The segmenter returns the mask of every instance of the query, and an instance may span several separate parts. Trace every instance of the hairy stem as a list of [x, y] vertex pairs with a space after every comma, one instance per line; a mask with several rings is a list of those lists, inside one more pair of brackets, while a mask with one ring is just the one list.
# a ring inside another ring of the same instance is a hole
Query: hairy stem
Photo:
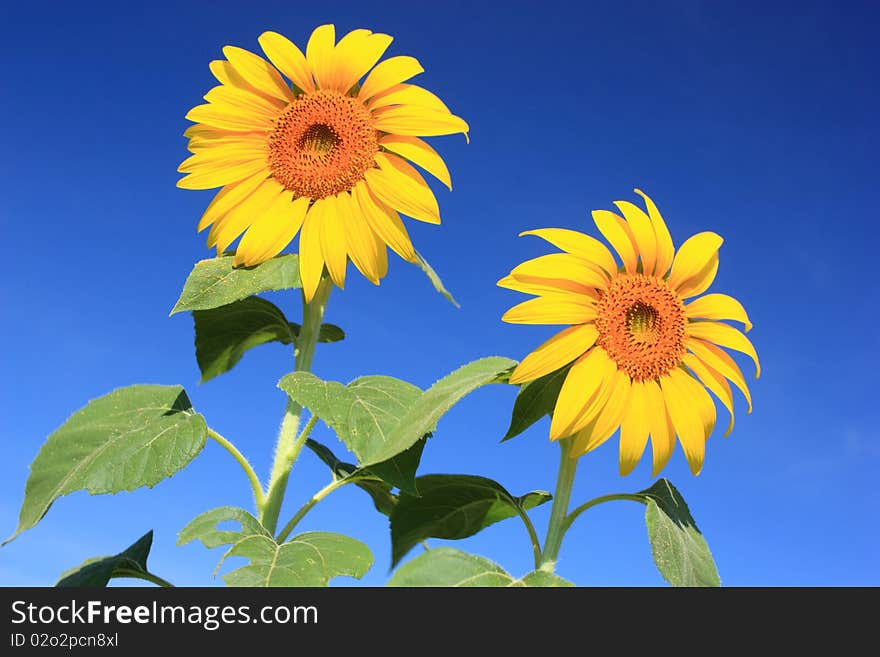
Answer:
[[257, 511], [261, 512], [263, 506], [265, 501], [263, 490], [257, 475], [250, 463], [238, 449], [230, 441], [214, 430], [208, 427], [207, 432], [209, 437], [213, 439], [232, 455], [242, 468], [248, 478], [253, 491]]
[[581, 514], [596, 505], [610, 501], [621, 500], [632, 501], [647, 504], [648, 499], [645, 495], [631, 494], [609, 494], [607, 495], [595, 498], [584, 503], [573, 510], [565, 519], [562, 528], [563, 535]]
[[539, 569], [550, 572], [554, 571], [565, 530], [565, 522], [578, 461], [578, 459], [570, 456], [569, 445], [570, 439], [561, 439], [560, 443], [561, 453], [557, 482], [547, 534], [540, 560]]
[[317, 492], [302, 506], [280, 532], [276, 538], [277, 543], [285, 541], [296, 526], [311, 509], [328, 495], [338, 488], [346, 484], [354, 481], [354, 479], [336, 479]]
[[[289, 399], [276, 445], [274, 461], [263, 507], [260, 517], [262, 523], [270, 533], [274, 533], [276, 528], [291, 469], [298, 456], [305, 438], [299, 439], [297, 435], [303, 409], [301, 405]], [[327, 303], [333, 284], [329, 278], [322, 278], [312, 300], [304, 304], [302, 326], [296, 342], [295, 371], [309, 371], [320, 332], [321, 325]]]

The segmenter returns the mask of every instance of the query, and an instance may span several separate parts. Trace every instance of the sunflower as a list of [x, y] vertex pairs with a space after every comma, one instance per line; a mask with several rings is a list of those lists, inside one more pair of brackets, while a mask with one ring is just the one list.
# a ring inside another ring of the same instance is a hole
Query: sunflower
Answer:
[[508, 310], [501, 319], [510, 323], [571, 325], [535, 349], [515, 369], [509, 381], [519, 385], [569, 366], [553, 411], [550, 432], [551, 440], [570, 437], [571, 455], [575, 457], [601, 446], [620, 427], [620, 474], [629, 474], [643, 455], [650, 434], [655, 476], [668, 462], [678, 437], [692, 472], [699, 475], [704, 460], [705, 444], [714, 427], [717, 412], [707, 389], [716, 395], [731, 414], [726, 436], [733, 428], [733, 398], [728, 379], [744, 394], [751, 412], [751, 397], [742, 372], [723, 347], [745, 353], [754, 360], [757, 378], [761, 371], [755, 348], [742, 332], [720, 320], [740, 321], [748, 332], [752, 326], [741, 303], [728, 295], [713, 293], [685, 302], [705, 292], [716, 277], [721, 236], [705, 231], [688, 238], [676, 252], [664, 220], [650, 197], [636, 189], [646, 204], [647, 213], [627, 200], [614, 202], [623, 216], [602, 209], [591, 213], [597, 228], [612, 246], [622, 262], [621, 268], [603, 242], [577, 231], [554, 228], [527, 231], [521, 234], [539, 236], [563, 251], [523, 262], [497, 284], [502, 287], [537, 296]]
[[197, 225], [199, 231], [211, 226], [206, 244], [222, 253], [243, 233], [234, 258], [234, 265], [254, 266], [280, 253], [300, 232], [300, 269], [306, 300], [312, 299], [325, 267], [336, 285], [343, 287], [348, 259], [375, 285], [387, 272], [386, 245], [411, 263], [418, 259], [398, 212], [431, 224], [441, 223], [437, 200], [422, 176], [408, 161], [430, 173], [451, 189], [450, 173], [439, 154], [420, 137], [462, 133], [467, 135], [468, 125], [431, 92], [406, 81], [424, 70], [416, 59], [408, 56], [394, 56], [379, 62], [393, 37], [363, 29], [354, 30], [336, 42], [334, 25], [324, 25], [313, 30], [304, 53], [285, 36], [265, 31], [258, 40], [268, 60], [234, 45], [222, 48], [225, 59], [210, 62], [210, 70], [220, 83], [203, 96], [208, 103], [196, 106], [185, 117], [196, 123], [185, 131], [191, 156], [177, 169], [187, 175], [176, 184], [185, 189], [220, 188]]

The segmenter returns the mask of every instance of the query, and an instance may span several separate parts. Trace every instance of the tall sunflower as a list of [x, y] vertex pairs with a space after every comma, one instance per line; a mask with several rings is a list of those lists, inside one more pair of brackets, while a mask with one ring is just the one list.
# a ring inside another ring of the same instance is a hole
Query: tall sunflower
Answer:
[[551, 441], [570, 436], [573, 457], [591, 451], [606, 441], [620, 428], [619, 458], [621, 475], [629, 474], [642, 456], [650, 434], [653, 451], [653, 469], [655, 476], [668, 462], [678, 437], [692, 472], [699, 475], [704, 460], [705, 444], [715, 426], [716, 408], [706, 388], [716, 395], [731, 414], [726, 436], [733, 428], [733, 397], [728, 380], [740, 389], [752, 409], [751, 397], [742, 372], [723, 347], [742, 352], [754, 359], [757, 377], [761, 370], [755, 349], [744, 333], [718, 319], [742, 322], [747, 332], [752, 326], [741, 302], [725, 294], [710, 293], [686, 303], [686, 299], [705, 293], [715, 278], [722, 238], [713, 232], [701, 232], [687, 239], [676, 252], [664, 220], [650, 197], [635, 189], [645, 202], [648, 213], [628, 201], [614, 202], [623, 216], [601, 209], [591, 213], [597, 228], [619, 255], [621, 268], [603, 242], [577, 231], [555, 228], [526, 231], [522, 235], [537, 235], [564, 251], [523, 262], [497, 284], [502, 287], [537, 296], [508, 310], [501, 319], [514, 324], [572, 324], [538, 347], [518, 364], [510, 379], [511, 383], [525, 383], [570, 365], [553, 411], [550, 432]]
[[468, 125], [429, 90], [405, 82], [424, 70], [415, 57], [397, 56], [379, 62], [393, 37], [363, 29], [353, 30], [336, 42], [334, 25], [324, 25], [313, 30], [304, 53], [280, 33], [264, 32], [258, 40], [268, 60], [239, 47], [224, 46], [225, 59], [210, 62], [210, 69], [220, 83], [203, 96], [208, 103], [194, 107], [185, 117], [196, 123], [185, 132], [192, 155], [177, 169], [187, 175], [176, 183], [186, 190], [222, 187], [207, 208], [198, 225], [199, 231], [211, 226], [206, 244], [222, 253], [244, 232], [235, 254], [234, 265], [254, 266], [280, 253], [300, 231], [300, 269], [306, 300], [312, 299], [325, 266], [334, 282], [343, 287], [348, 259], [375, 285], [387, 272], [386, 245], [408, 261], [416, 261], [415, 251], [398, 212], [428, 223], [440, 224], [439, 204], [422, 176], [407, 160], [429, 172], [451, 189], [450, 173], [438, 153], [420, 137], [468, 132]]

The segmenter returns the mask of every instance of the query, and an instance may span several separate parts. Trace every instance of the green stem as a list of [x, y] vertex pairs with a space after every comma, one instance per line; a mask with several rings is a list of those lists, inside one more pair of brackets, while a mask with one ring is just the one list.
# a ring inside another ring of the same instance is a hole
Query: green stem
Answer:
[[345, 479], [336, 479], [317, 492], [304, 504], [284, 527], [275, 539], [279, 544], [284, 542], [295, 527], [311, 509], [328, 495], [338, 488], [346, 484], [351, 483], [354, 479], [349, 478]]
[[[273, 466], [260, 519], [265, 528], [271, 533], [275, 531], [289, 476], [292, 467], [298, 456], [305, 438], [299, 440], [297, 436], [302, 410], [301, 405], [289, 399], [277, 441]], [[333, 286], [332, 281], [328, 278], [322, 278], [311, 301], [304, 304], [302, 325], [296, 343], [295, 371], [309, 371], [320, 332], [321, 325], [329, 296]]]
[[160, 577], [148, 572], [142, 572], [126, 569], [117, 570], [117, 576], [122, 577], [138, 579], [148, 581], [162, 587], [174, 588], [174, 585]]
[[541, 564], [541, 545], [534, 526], [525, 510], [517, 504], [516, 506], [517, 512], [525, 525], [529, 535], [533, 550], [535, 568], [538, 569]]
[[257, 511], [260, 512], [264, 503], [264, 494], [258, 476], [249, 462], [239, 450], [227, 439], [214, 430], [208, 427], [207, 432], [209, 437], [213, 439], [230, 453], [241, 466], [248, 478], [253, 491]]
[[539, 569], [550, 572], [554, 571], [564, 533], [564, 525], [570, 500], [578, 459], [570, 457], [569, 443], [571, 439], [561, 439], [560, 444], [561, 457], [556, 487], [547, 534], [540, 560]]
[[647, 504], [647, 499], [645, 496], [636, 494], [611, 494], [595, 498], [579, 506], [575, 509], [565, 518], [562, 528], [563, 535], [581, 514], [594, 506], [605, 502], [618, 500], [635, 501], [643, 504]]

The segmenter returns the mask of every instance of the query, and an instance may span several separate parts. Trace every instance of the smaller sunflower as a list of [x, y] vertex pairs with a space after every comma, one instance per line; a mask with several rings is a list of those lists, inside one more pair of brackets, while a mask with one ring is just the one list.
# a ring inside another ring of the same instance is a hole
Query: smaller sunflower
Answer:
[[729, 434], [734, 424], [733, 397], [729, 380], [743, 393], [752, 411], [751, 396], [740, 368], [722, 347], [745, 353], [753, 359], [759, 377], [760, 366], [755, 348], [742, 332], [720, 320], [738, 320], [748, 331], [753, 327], [740, 301], [724, 294], [710, 293], [686, 303], [686, 299], [703, 294], [716, 277], [721, 236], [705, 231], [686, 240], [676, 252], [667, 226], [652, 199], [638, 189], [634, 190], [645, 200], [647, 212], [627, 201], [614, 202], [623, 216], [601, 209], [591, 213], [596, 226], [620, 257], [621, 267], [603, 242], [577, 231], [555, 228], [526, 231], [520, 235], [537, 235], [564, 251], [523, 262], [497, 284], [502, 287], [537, 296], [508, 310], [501, 319], [510, 323], [571, 325], [535, 349], [515, 368], [509, 382], [520, 385], [570, 365], [554, 408], [550, 431], [550, 440], [571, 437], [572, 457], [598, 448], [620, 428], [620, 473], [626, 475], [634, 469], [651, 437], [654, 476], [667, 465], [678, 437], [693, 475], [699, 474], [703, 465], [705, 445], [715, 425], [716, 409], [707, 389], [714, 393], [730, 413]]

